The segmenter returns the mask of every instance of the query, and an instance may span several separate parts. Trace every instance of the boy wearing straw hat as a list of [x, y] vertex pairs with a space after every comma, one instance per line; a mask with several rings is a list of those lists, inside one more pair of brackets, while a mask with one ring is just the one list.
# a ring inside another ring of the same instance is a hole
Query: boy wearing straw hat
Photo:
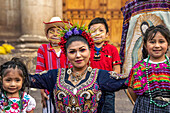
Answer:
[[[61, 50], [59, 44], [58, 46], [59, 41], [60, 43], [59, 30], [64, 30], [65, 26], [67, 26], [67, 28], [71, 27], [71, 25], [70, 23], [66, 21], [63, 21], [59, 18], [61, 17], [52, 17], [50, 21], [48, 22], [44, 22], [45, 34], [50, 43], [46, 44], [42, 44], [39, 48], [37, 52], [37, 60], [36, 69], [36, 73], [39, 73], [43, 71], [48, 70], [60, 68], [64, 68], [68, 67], [68, 63], [67, 59], [65, 55]], [[54, 112], [54, 108], [52, 102], [51, 104], [50, 94], [52, 94], [52, 92], [48, 92], [47, 90], [41, 90], [41, 94], [43, 107], [43, 113], [52, 113]]]

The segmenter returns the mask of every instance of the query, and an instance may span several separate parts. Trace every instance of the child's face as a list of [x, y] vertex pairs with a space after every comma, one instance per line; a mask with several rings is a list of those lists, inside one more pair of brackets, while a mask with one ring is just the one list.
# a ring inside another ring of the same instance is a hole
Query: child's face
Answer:
[[163, 61], [165, 58], [165, 54], [168, 48], [168, 43], [164, 36], [159, 32], [157, 32], [155, 36], [152, 40], [147, 40], [146, 49], [147, 49], [149, 56], [150, 54], [150, 59], [153, 61]]
[[[91, 25], [90, 30], [92, 31], [96, 31], [91, 34], [93, 36], [97, 34], [101, 34], [97, 36], [96, 36], [93, 38], [95, 43], [96, 41], [101, 43], [102, 42], [104, 42], [102, 40], [106, 38], [108, 35], [108, 33], [106, 33], [106, 29], [104, 24], [100, 23], [96, 24]], [[99, 41], [100, 39], [101, 41], [101, 42]]]
[[23, 79], [19, 73], [20, 73], [18, 69], [17, 68], [13, 69], [14, 68], [10, 68], [5, 71], [6, 75], [5, 74], [2, 80], [3, 89], [8, 93], [6, 94], [12, 94], [13, 96], [17, 96], [18, 95], [18, 91], [22, 88]]
[[54, 28], [50, 28], [48, 31], [47, 35], [47, 39], [51, 41], [50, 42], [53, 47], [58, 46], [58, 44], [60, 41], [60, 37], [58, 37], [59, 33], [59, 29], [62, 30], [60, 28], [52, 27]]

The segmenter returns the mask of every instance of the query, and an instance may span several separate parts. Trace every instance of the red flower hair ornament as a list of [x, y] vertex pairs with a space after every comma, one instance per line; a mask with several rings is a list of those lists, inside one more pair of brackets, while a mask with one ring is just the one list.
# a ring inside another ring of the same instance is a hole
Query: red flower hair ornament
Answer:
[[60, 38], [61, 36], [60, 41], [58, 44], [61, 48], [64, 53], [66, 54], [66, 50], [65, 45], [67, 41], [70, 37], [78, 35], [79, 36], [81, 36], [85, 38], [89, 44], [90, 48], [93, 48], [94, 47], [94, 43], [92, 38], [91, 37], [90, 31], [88, 29], [87, 31], [85, 25], [81, 26], [77, 25], [75, 26], [74, 24], [71, 28], [67, 29], [67, 28], [64, 30], [60, 31]]

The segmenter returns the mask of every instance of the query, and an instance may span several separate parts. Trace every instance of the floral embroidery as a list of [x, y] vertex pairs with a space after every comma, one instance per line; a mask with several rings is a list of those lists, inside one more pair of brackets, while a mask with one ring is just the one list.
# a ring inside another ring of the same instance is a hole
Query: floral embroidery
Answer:
[[[2, 95], [2, 98], [0, 100], [0, 111], [4, 111], [6, 113], [19, 113], [20, 111], [21, 106], [20, 105], [20, 99], [18, 98], [9, 98], [8, 104], [7, 102], [5, 102], [4, 97], [4, 95]], [[26, 111], [28, 104], [29, 100], [30, 102], [30, 97], [24, 92], [22, 100], [21, 99], [22, 105], [22, 113], [26, 113], [27, 112], [23, 112]], [[35, 107], [34, 105], [34, 107], [33, 110]], [[3, 103], [7, 103], [5, 104]]]
[[20, 106], [16, 103], [14, 103], [11, 105], [13, 109], [18, 109], [19, 107]]

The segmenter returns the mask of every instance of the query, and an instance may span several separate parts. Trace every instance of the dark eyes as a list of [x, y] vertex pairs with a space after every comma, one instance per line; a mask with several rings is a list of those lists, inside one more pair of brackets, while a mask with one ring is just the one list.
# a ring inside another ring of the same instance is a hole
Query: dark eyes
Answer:
[[76, 52], [74, 51], [69, 51], [69, 53], [74, 54]]
[[[157, 42], [153, 40], [152, 40], [148, 42], [151, 43], [153, 44]], [[165, 43], [165, 41], [164, 40], [160, 40], [159, 43]]]
[[52, 30], [49, 30], [50, 33], [54, 33], [56, 31]]
[[166, 41], [162, 40], [158, 42], [163, 43]]
[[83, 52], [87, 49], [82, 49], [79, 51]]
[[8, 82], [12, 80], [10, 79], [6, 79], [7, 80], [4, 80]]
[[[9, 82], [13, 80], [11, 79], [5, 79], [5, 81]], [[21, 79], [15, 79], [16, 83], [17, 82], [21, 81]]]
[[105, 30], [100, 29], [100, 32], [103, 32]]
[[21, 81], [21, 79], [16, 79], [17, 82]]
[[[72, 50], [68, 52], [72, 54], [73, 54], [77, 52], [78, 51]], [[84, 49], [80, 49], [79, 52], [81, 52], [81, 53], [87, 50], [83, 48]]]

